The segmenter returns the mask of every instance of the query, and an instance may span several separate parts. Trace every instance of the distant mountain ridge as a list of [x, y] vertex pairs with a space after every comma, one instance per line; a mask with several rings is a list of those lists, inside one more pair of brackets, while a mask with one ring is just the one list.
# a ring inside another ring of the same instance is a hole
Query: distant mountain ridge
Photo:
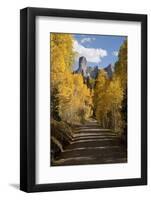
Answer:
[[[89, 79], [96, 79], [98, 75], [99, 71], [99, 70], [98, 66], [93, 67], [89, 66], [87, 66], [87, 62], [86, 57], [83, 56], [79, 58], [79, 65], [78, 69], [73, 73], [81, 73], [83, 77], [85, 82], [88, 82]], [[107, 73], [108, 77], [111, 78], [113, 73], [114, 73], [114, 65], [110, 64], [105, 68], [103, 68]]]

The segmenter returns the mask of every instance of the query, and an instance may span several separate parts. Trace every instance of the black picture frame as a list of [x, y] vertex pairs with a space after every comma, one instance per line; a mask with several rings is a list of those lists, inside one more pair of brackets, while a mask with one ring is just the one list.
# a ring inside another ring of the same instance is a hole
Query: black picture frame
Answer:
[[[104, 12], [100, 12], [77, 10], [52, 9], [44, 8], [35, 8], [29, 7], [21, 10], [20, 13], [20, 190], [27, 192], [39, 192], [50, 191], [82, 189], [98, 188], [143, 185], [147, 185], [147, 15], [139, 14], [114, 13]], [[35, 59], [35, 20], [37, 16], [47, 16], [62, 17], [75, 18], [92, 19], [111, 20], [137, 22], [141, 22], [141, 91], [141, 156], [141, 178], [124, 179], [116, 180], [107, 180], [78, 182], [62, 183], [36, 184], [35, 179], [36, 169], [35, 156], [36, 152], [35, 147], [36, 143], [35, 142], [36, 133], [35, 124], [35, 110], [36, 112], [35, 103], [36, 99], [35, 90], [36, 85], [35, 84], [36, 75], [35, 74], [36, 70]]]

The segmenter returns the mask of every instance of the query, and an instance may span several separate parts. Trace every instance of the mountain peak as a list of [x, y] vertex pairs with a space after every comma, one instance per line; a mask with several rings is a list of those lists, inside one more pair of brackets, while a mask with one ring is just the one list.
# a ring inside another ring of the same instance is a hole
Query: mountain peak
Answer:
[[113, 64], [109, 64], [106, 68], [103, 69], [107, 72], [108, 77], [111, 78], [113, 73], [114, 73], [114, 65]]

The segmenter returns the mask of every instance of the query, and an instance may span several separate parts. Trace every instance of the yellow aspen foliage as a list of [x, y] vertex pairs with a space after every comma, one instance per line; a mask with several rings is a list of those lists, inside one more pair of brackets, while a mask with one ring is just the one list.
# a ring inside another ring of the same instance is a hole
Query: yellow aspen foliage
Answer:
[[123, 88], [122, 90], [120, 79], [116, 78], [117, 79], [112, 79], [112, 82], [111, 80], [108, 86], [107, 91], [108, 92], [106, 92], [108, 96], [108, 98], [112, 100], [113, 101], [110, 101], [112, 107], [113, 103], [115, 105], [119, 105], [119, 107], [123, 99]]
[[115, 65], [115, 71], [111, 78], [109, 78], [104, 70], [100, 70], [98, 77], [95, 84], [94, 91], [93, 99], [94, 107], [94, 113], [96, 118], [104, 128], [111, 128], [115, 131], [121, 134], [126, 133], [127, 113], [127, 41], [126, 39], [122, 45], [121, 45], [118, 56], [118, 60]]
[[93, 98], [94, 104], [94, 111], [97, 119], [101, 124], [104, 128], [104, 121], [103, 121], [108, 111], [107, 104], [109, 103], [106, 101], [107, 95], [106, 97], [106, 92], [108, 83], [107, 76], [106, 72], [102, 69], [101, 69], [99, 73], [98, 77], [96, 81], [96, 85], [94, 89], [94, 94]]
[[104, 107], [103, 103], [104, 104], [105, 103], [103, 99], [106, 92], [107, 84], [108, 83], [107, 76], [106, 72], [102, 69], [101, 69], [96, 80], [96, 84], [95, 85], [93, 99], [94, 104], [94, 108], [96, 111], [98, 106], [100, 107]]
[[115, 65], [115, 77], [119, 79], [120, 79], [121, 84], [123, 91], [123, 97], [124, 95], [123, 99], [121, 113], [123, 124], [123, 129], [122, 131], [125, 136], [127, 132], [127, 68], [128, 52], [128, 43], [127, 38], [121, 46], [119, 51], [118, 60]]
[[71, 71], [72, 65], [74, 58], [73, 45], [73, 40], [72, 35], [68, 34], [58, 33], [51, 33], [50, 36], [50, 51], [51, 77], [51, 81], [52, 87], [54, 87], [61, 82], [62, 82], [62, 78], [64, 74], [65, 71]]
[[83, 79], [81, 75], [79, 74], [74, 74], [68, 73], [67, 72], [66, 77], [68, 77], [59, 87], [59, 91], [58, 95], [59, 101], [59, 114], [62, 120], [67, 122], [70, 123], [75, 123], [82, 122], [87, 119], [91, 114], [92, 116], [92, 100], [91, 96], [90, 91], [87, 87], [83, 82]]
[[92, 97], [90, 91], [84, 83], [82, 75], [78, 74], [72, 74], [72, 65], [74, 60], [75, 52], [73, 52], [73, 37], [69, 34], [55, 33], [51, 33], [50, 39], [50, 43], [51, 51], [50, 50], [51, 58], [51, 73], [50, 71], [51, 77], [51, 114], [53, 118], [61, 119], [63, 121], [70, 123], [74, 123], [81, 122], [87, 119], [92, 113]]
[[108, 104], [109, 102], [108, 108], [111, 114], [112, 118], [112, 128], [116, 131], [121, 133], [121, 129], [123, 128], [123, 124], [121, 116], [121, 112], [123, 97], [124, 97], [123, 92], [123, 88], [122, 88], [120, 79], [116, 78], [114, 79], [112, 79], [112, 82], [111, 80], [107, 90], [107, 96], [108, 100], [107, 98]]
[[120, 114], [122, 101], [123, 99], [123, 88], [122, 90], [120, 79], [116, 78], [108, 79], [105, 71], [104, 70], [100, 70], [100, 72], [96, 81], [96, 85], [94, 91], [94, 95], [93, 100], [94, 98], [95, 115], [97, 119], [103, 127], [104, 128], [111, 128], [119, 132], [122, 125], [121, 116]]
[[119, 79], [120, 77], [121, 83], [123, 88], [125, 89], [127, 84], [127, 38], [122, 45], [121, 45], [118, 56], [118, 60], [115, 65], [115, 71], [116, 77], [117, 75]]
[[51, 33], [50, 36], [50, 80], [51, 100], [51, 116], [56, 119], [58, 119], [58, 110], [59, 106], [58, 94], [59, 85], [63, 83], [68, 78], [65, 78], [67, 72], [71, 71], [72, 65], [72, 63], [74, 59], [73, 44], [73, 40], [72, 35], [68, 34], [56, 33]]

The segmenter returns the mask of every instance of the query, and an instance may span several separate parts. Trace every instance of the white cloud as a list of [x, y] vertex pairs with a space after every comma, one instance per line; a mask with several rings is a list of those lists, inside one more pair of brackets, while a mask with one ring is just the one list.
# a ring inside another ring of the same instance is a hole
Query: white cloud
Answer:
[[117, 57], [118, 55], [118, 51], [114, 51], [113, 50], [112, 55]]
[[95, 40], [95, 38], [86, 37], [80, 40], [82, 41], [79, 42], [83, 43], [90, 42]]
[[84, 45], [77, 43], [79, 42], [75, 40], [74, 43], [74, 47], [73, 45], [74, 51], [76, 51], [78, 54], [77, 59], [81, 56], [85, 56], [88, 62], [92, 62], [97, 63], [101, 62], [101, 58], [104, 58], [102, 57], [107, 56], [107, 51], [103, 49], [99, 48], [87, 48], [83, 46]]

